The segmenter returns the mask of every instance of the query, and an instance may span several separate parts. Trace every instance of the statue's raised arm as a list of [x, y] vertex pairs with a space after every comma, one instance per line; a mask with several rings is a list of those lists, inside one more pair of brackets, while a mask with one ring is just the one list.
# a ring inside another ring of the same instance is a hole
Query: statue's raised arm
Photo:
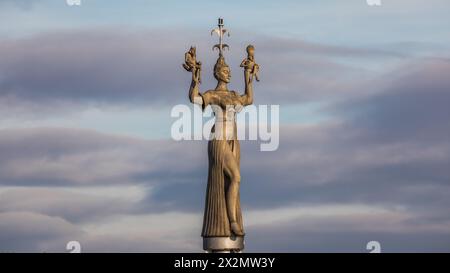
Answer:
[[197, 61], [196, 56], [196, 49], [195, 47], [191, 47], [189, 51], [185, 53], [185, 63], [182, 65], [187, 71], [192, 73], [192, 80], [189, 92], [189, 98], [191, 102], [192, 103], [201, 104], [203, 103], [202, 98], [199, 92], [199, 85], [201, 82], [201, 62]]
[[243, 103], [245, 107], [245, 105], [249, 105], [253, 103], [253, 78], [255, 78], [257, 82], [259, 79], [258, 75], [259, 69], [259, 65], [255, 63], [254, 54], [255, 49], [253, 45], [248, 45], [246, 49], [247, 53], [247, 58], [243, 60], [240, 66], [244, 68], [245, 93], [242, 96]]

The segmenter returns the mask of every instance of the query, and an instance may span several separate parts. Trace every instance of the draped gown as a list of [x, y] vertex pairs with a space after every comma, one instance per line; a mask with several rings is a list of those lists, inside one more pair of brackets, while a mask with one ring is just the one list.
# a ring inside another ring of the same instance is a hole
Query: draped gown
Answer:
[[[209, 163], [208, 176], [202, 234], [203, 237], [228, 237], [232, 235], [227, 209], [226, 195], [230, 181], [224, 170], [224, 153], [225, 149], [229, 149], [234, 156], [239, 167], [240, 157], [240, 145], [237, 136], [237, 131], [235, 117], [237, 112], [242, 109], [242, 97], [237, 93], [233, 91], [208, 91], [201, 94], [203, 101], [203, 109], [210, 104], [215, 115], [215, 124], [212, 129], [212, 137], [208, 144], [208, 153]], [[238, 196], [236, 208], [237, 222], [243, 232], [244, 229], [240, 204], [240, 197]]]

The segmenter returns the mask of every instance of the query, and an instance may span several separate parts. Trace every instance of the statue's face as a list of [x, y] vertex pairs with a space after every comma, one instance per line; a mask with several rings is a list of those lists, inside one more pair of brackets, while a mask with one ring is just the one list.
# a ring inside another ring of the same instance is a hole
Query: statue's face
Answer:
[[217, 74], [217, 78], [222, 81], [228, 83], [230, 82], [231, 76], [231, 72], [229, 67], [225, 66], [226, 67], [222, 67]]

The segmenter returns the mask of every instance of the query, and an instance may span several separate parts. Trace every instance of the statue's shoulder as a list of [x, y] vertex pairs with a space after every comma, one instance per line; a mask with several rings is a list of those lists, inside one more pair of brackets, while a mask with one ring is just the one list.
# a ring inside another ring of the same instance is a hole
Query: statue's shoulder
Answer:
[[203, 100], [205, 105], [214, 104], [216, 104], [218, 99], [217, 93], [213, 90], [206, 90], [208, 91], [204, 91], [201, 96], [202, 96]]
[[236, 91], [232, 90], [234, 91], [230, 91], [230, 92], [232, 95], [232, 96], [236, 97], [240, 97], [240, 94]]
[[232, 99], [241, 97], [239, 93], [235, 91], [221, 91], [213, 90], [209, 90], [204, 92], [203, 93], [203, 97], [213, 98], [222, 99]]
[[208, 91], [204, 91], [202, 95], [202, 96], [207, 97], [212, 97], [216, 95], [216, 92], [213, 90], [206, 90]]

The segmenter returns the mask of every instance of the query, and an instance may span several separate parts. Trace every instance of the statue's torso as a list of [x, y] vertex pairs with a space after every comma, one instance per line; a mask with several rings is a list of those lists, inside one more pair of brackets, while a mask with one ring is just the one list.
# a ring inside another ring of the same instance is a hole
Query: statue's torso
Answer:
[[236, 113], [240, 112], [243, 109], [241, 96], [237, 92], [233, 91], [208, 91], [203, 94], [203, 98], [205, 105], [210, 105], [214, 113], [215, 117], [215, 124], [213, 130], [215, 135], [215, 139], [224, 140], [237, 139], [236, 117]]

